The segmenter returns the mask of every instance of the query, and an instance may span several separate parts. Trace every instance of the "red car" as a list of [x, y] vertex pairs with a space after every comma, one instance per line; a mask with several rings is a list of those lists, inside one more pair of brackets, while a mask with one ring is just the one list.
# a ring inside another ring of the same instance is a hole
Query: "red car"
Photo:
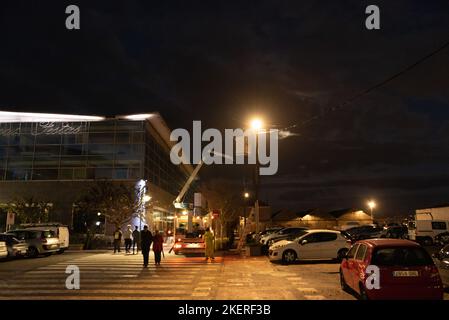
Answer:
[[[357, 293], [361, 299], [367, 300], [372, 299], [388, 300], [395, 299], [443, 300], [443, 285], [438, 270], [431, 257], [423, 247], [416, 243], [408, 240], [384, 239], [369, 239], [356, 242], [351, 248], [341, 263], [340, 270], [340, 282], [343, 290], [351, 289]], [[371, 269], [378, 277], [375, 282]]]

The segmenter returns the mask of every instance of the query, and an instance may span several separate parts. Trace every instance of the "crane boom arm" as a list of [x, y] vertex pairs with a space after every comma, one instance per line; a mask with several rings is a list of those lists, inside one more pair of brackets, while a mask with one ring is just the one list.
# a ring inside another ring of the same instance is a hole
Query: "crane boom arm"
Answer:
[[203, 163], [202, 159], [197, 165], [192, 173], [184, 185], [179, 194], [176, 198], [174, 202], [174, 203], [178, 203], [181, 202], [185, 194], [189, 188], [191, 184], [197, 175], [203, 164]]

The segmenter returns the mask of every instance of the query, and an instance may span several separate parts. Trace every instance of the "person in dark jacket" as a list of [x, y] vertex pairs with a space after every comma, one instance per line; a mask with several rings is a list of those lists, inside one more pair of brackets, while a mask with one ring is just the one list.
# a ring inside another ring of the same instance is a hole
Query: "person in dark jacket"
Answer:
[[163, 251], [163, 242], [164, 240], [162, 236], [158, 230], [156, 230], [155, 235], [153, 239], [153, 250], [155, 257], [155, 263], [156, 265], [160, 265], [161, 259], [161, 255]]
[[132, 238], [133, 238], [132, 242], [132, 246], [133, 254], [135, 253], [135, 249], [137, 249], [137, 254], [140, 249], [140, 233], [137, 226], [135, 226], [135, 229], [132, 234]]
[[149, 253], [151, 245], [153, 241], [153, 237], [151, 233], [152, 232], [148, 230], [148, 226], [146, 224], [141, 232], [140, 238], [141, 240], [141, 248], [143, 256], [144, 261], [143, 266], [147, 268], [149, 261]]

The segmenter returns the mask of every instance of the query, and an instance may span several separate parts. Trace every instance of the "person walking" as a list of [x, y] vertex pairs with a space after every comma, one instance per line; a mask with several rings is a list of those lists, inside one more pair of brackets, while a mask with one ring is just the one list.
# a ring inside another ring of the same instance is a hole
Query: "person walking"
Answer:
[[143, 266], [147, 268], [149, 261], [149, 253], [151, 245], [153, 241], [153, 237], [151, 233], [152, 232], [148, 230], [148, 226], [146, 224], [141, 232], [140, 238], [141, 240], [141, 248], [143, 256], [143, 261], [144, 259]]
[[209, 227], [208, 226], [204, 235], [205, 247], [206, 245], [205, 252], [205, 256], [206, 262], [209, 258], [212, 260], [214, 260], [214, 236]]
[[[137, 252], [139, 251], [140, 247], [140, 233], [137, 226], [135, 226], [135, 229], [132, 234], [132, 250], [134, 255], [135, 253], [135, 248], [137, 249]], [[136, 247], [137, 246], [137, 248]]]
[[114, 233], [114, 255], [117, 251], [120, 252], [121, 241], [122, 237], [122, 232], [119, 227], [117, 227], [115, 232]]
[[127, 228], [124, 233], [125, 248], [125, 252], [128, 253], [130, 253], [132, 242], [132, 235], [133, 231], [130, 224], [129, 226], [128, 224]]
[[156, 230], [155, 233], [155, 235], [153, 239], [153, 250], [155, 257], [155, 263], [156, 265], [160, 265], [161, 259], [161, 255], [163, 252], [163, 244], [164, 240], [162, 236], [158, 230]]

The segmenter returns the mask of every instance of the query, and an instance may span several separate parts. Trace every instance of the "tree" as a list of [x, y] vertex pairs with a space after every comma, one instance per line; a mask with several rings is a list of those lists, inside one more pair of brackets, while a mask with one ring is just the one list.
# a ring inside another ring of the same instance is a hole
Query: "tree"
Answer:
[[132, 217], [134, 213], [138, 212], [139, 204], [134, 187], [122, 183], [118, 184], [107, 180], [101, 180], [93, 183], [88, 189], [86, 194], [79, 200], [79, 207], [87, 212], [101, 212], [106, 218], [109, 223], [113, 224], [116, 228], [120, 228], [124, 224]]
[[18, 223], [39, 223], [48, 222], [49, 212], [52, 206], [50, 202], [46, 201], [38, 200], [33, 197], [26, 198], [18, 198], [7, 204], [7, 211], [15, 213]]

